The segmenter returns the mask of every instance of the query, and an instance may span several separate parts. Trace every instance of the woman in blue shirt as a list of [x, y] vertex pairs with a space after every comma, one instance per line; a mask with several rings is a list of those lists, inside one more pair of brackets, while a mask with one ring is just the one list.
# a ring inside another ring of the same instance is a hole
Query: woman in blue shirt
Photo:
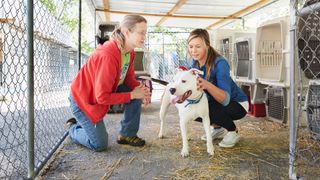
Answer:
[[[213, 126], [212, 133], [212, 140], [224, 134], [225, 129], [228, 131], [221, 142], [220, 141], [219, 146], [228, 148], [229, 147], [233, 147], [240, 139], [235, 123], [233, 121], [243, 118], [246, 114], [248, 110], [248, 101], [247, 97], [243, 92], [230, 77], [230, 68], [226, 59], [222, 56], [211, 46], [208, 32], [204, 29], [195, 29], [190, 34], [188, 38], [188, 51], [193, 60], [192, 61], [192, 67], [202, 70], [205, 74], [198, 78], [198, 88], [205, 91], [208, 97], [210, 118], [211, 124]], [[201, 139], [206, 140], [205, 134]], [[202, 121], [198, 117], [197, 121]]]

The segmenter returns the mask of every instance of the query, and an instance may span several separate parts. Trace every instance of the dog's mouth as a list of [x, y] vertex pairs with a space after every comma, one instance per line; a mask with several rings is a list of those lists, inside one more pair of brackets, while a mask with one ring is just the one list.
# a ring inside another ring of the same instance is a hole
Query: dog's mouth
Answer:
[[179, 104], [184, 102], [192, 93], [191, 89], [190, 91], [189, 89], [188, 91], [183, 94], [184, 95], [174, 97], [171, 101], [171, 103], [176, 104], [174, 103], [178, 103]]

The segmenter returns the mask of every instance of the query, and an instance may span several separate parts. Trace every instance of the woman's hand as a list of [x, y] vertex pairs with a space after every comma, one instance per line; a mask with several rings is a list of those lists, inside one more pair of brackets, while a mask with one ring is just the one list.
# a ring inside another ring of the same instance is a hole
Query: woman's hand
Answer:
[[142, 85], [137, 86], [131, 93], [131, 99], [143, 99], [141, 100], [147, 99], [151, 97], [151, 94], [149, 88], [146, 87], [141, 84]]
[[147, 97], [147, 98], [142, 99], [142, 102], [145, 106], [151, 103], [151, 97]]
[[208, 89], [211, 83], [204, 79], [200, 77], [198, 77], [197, 80], [197, 90], [202, 90], [200, 91], [207, 90]]
[[198, 77], [197, 80], [197, 89], [200, 90], [206, 90], [217, 102], [222, 103], [223, 103], [226, 97], [226, 95], [225, 91], [219, 88], [210, 82], [200, 77]]
[[150, 95], [144, 98], [142, 98], [142, 102], [145, 106], [151, 103], [151, 97], [150, 88], [143, 85], [141, 86], [145, 86], [143, 87], [147, 89], [147, 90], [150, 94]]

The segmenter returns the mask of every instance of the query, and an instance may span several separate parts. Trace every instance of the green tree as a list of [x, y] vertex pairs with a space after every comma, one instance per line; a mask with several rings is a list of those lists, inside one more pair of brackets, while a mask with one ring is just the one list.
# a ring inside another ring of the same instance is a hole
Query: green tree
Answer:
[[[74, 11], [78, 6], [78, 1], [76, 0], [40, 0], [43, 6], [47, 8], [48, 10], [62, 25], [66, 27], [71, 34], [72, 35], [72, 39], [75, 44], [77, 44], [78, 38], [78, 10]], [[90, 54], [94, 50], [93, 49], [90, 45], [89, 41], [88, 41], [84, 39], [83, 40], [81, 44], [81, 50], [85, 53]], [[82, 21], [81, 27], [83, 30], [86, 25], [87, 24]]]
[[91, 43], [86, 40], [84, 40], [83, 42], [82, 40], [81, 47], [82, 52], [89, 55], [90, 54], [94, 51], [94, 48], [90, 46]]
[[40, 0], [41, 3], [48, 9], [51, 14], [55, 16], [57, 7], [56, 6], [54, 2], [55, 1], [47, 0]]

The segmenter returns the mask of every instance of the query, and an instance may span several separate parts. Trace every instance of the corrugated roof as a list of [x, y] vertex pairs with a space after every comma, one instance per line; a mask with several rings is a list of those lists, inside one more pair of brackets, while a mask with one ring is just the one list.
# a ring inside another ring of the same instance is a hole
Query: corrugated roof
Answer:
[[181, 27], [196, 28], [206, 28], [210, 29], [225, 23], [230, 22], [230, 19], [239, 19], [244, 15], [253, 11], [265, 5], [275, 1], [267, 0], [243, 0], [239, 1], [231, 0], [157, 0], [86, 0], [93, 6], [96, 11], [98, 23], [102, 23], [117, 22], [121, 21], [126, 14], [131, 14], [131, 13], [143, 15], [148, 21], [149, 26]]

